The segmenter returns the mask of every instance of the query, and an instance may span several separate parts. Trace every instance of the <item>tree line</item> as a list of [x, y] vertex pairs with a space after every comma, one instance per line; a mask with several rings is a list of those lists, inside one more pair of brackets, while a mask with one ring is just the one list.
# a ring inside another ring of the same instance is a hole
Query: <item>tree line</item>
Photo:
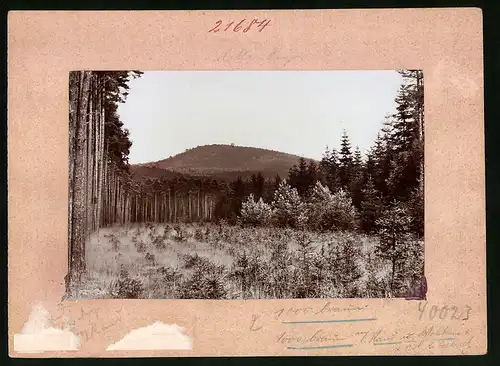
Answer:
[[[348, 133], [344, 129], [339, 150], [327, 147], [320, 162], [311, 161], [301, 158], [290, 170], [286, 180], [287, 184], [296, 190], [299, 196], [305, 200], [310, 200], [317, 182], [333, 193], [341, 191], [348, 194], [358, 214], [359, 229], [365, 232], [373, 232], [376, 220], [380, 218], [384, 210], [395, 202], [403, 203], [411, 218], [411, 231], [423, 237], [424, 223], [424, 121], [423, 75], [421, 70], [405, 70], [400, 72], [404, 81], [398, 92], [396, 99], [396, 111], [387, 117], [376, 139], [364, 157], [358, 146], [353, 149]], [[253, 176], [250, 180], [245, 181], [239, 178], [230, 184], [230, 190], [224, 198], [224, 210], [218, 210], [215, 215], [235, 222], [247, 197], [251, 194], [258, 201], [261, 197], [265, 203], [271, 203], [281, 180], [279, 176], [272, 182], [264, 182], [262, 177]]]

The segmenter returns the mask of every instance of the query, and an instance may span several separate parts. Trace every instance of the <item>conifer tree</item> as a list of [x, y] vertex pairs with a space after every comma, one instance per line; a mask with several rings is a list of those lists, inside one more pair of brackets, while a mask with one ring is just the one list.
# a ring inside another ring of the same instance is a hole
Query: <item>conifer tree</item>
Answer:
[[256, 196], [257, 186], [257, 176], [255, 173], [251, 175], [250, 179], [251, 191], [254, 196]]
[[373, 159], [374, 165], [374, 173], [372, 176], [375, 185], [375, 189], [380, 192], [386, 203], [390, 202], [389, 192], [387, 184], [387, 180], [389, 176], [391, 168], [390, 161], [391, 154], [384, 139], [381, 134], [378, 134], [374, 144], [371, 150], [371, 155]]
[[231, 211], [232, 211], [231, 215], [230, 220], [234, 220], [240, 212], [242, 205], [242, 203], [246, 195], [245, 185], [241, 176], [239, 176], [236, 180], [232, 182], [231, 187]]
[[302, 157], [299, 158], [298, 171], [298, 180], [295, 186], [291, 186], [297, 188], [298, 192], [301, 196], [304, 196], [307, 191], [309, 183], [308, 170], [308, 168], [306, 160]]
[[278, 175], [280, 174], [276, 174], [276, 176], [274, 178], [272, 186], [272, 192], [271, 192], [274, 197], [274, 193], [278, 188], [282, 182], [284, 180]]
[[306, 181], [306, 192], [309, 193], [316, 183], [316, 182], [320, 180], [318, 169], [317, 165], [316, 164], [312, 159], [307, 166]]
[[375, 188], [375, 186], [371, 177], [368, 177], [367, 182], [363, 191], [363, 200], [361, 203], [361, 228], [364, 232], [369, 233], [373, 232], [375, 228], [375, 223], [380, 217], [383, 207], [383, 203], [379, 193]]
[[403, 204], [395, 200], [391, 204], [382, 214], [382, 215], [376, 222], [379, 239], [379, 243], [376, 248], [376, 251], [379, 256], [390, 261], [391, 265], [391, 288], [394, 297], [400, 295], [405, 291], [404, 287], [405, 273], [404, 274], [405, 263], [409, 257], [410, 253], [412, 252], [411, 247], [414, 242], [411, 233], [411, 226], [412, 218]]
[[271, 205], [276, 223], [280, 226], [284, 227], [288, 226], [293, 227], [297, 226], [299, 217], [304, 214], [305, 206], [296, 188], [291, 187], [286, 181], [282, 181], [275, 192], [273, 201]]
[[259, 199], [263, 197], [265, 189], [265, 179], [262, 173], [260, 172], [259, 172], [256, 177], [256, 179], [254, 189], [254, 193], [257, 199]]
[[406, 70], [399, 73], [403, 76], [405, 82], [401, 87], [396, 98], [397, 110], [386, 123], [386, 137], [391, 150], [392, 159], [391, 164], [391, 173], [388, 179], [388, 184], [391, 197], [403, 201], [408, 201], [410, 198], [414, 189], [419, 189], [423, 191], [423, 80], [421, 70]]
[[300, 185], [300, 173], [299, 168], [296, 163], [289, 169], [288, 177], [287, 180], [289, 185], [295, 188]]
[[326, 186], [333, 192], [336, 192], [340, 187], [339, 174], [339, 170], [338, 155], [335, 149], [330, 150], [327, 146], [320, 162], [319, 167], [321, 174], [324, 178]]
[[359, 209], [361, 205], [363, 198], [363, 180], [364, 176], [363, 171], [364, 168], [360, 150], [358, 145], [355, 150], [353, 160], [351, 172], [350, 189], [350, 193], [353, 200], [355, 207]]
[[314, 183], [317, 178], [317, 171], [315, 163], [312, 161], [308, 164], [305, 158], [300, 157], [298, 164], [292, 167], [289, 172], [288, 181], [291, 187], [296, 188], [300, 196], [305, 196]]
[[340, 167], [339, 172], [339, 178], [341, 186], [345, 189], [349, 190], [352, 174], [353, 158], [351, 150], [351, 145], [350, 140], [348, 136], [347, 131], [344, 130], [342, 135], [339, 162]]

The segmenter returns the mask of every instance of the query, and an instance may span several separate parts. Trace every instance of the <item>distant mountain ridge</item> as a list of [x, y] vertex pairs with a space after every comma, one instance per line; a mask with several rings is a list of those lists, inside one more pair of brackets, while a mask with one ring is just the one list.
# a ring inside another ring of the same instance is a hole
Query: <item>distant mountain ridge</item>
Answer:
[[[260, 172], [267, 178], [273, 178], [278, 174], [282, 179], [287, 176], [290, 168], [299, 161], [300, 156], [262, 148], [217, 144], [195, 147], [165, 159], [153, 162], [131, 165], [131, 172], [137, 175], [153, 177], [170, 176], [177, 174], [210, 177], [222, 179], [235, 179], [239, 176], [247, 177]], [[307, 162], [314, 160], [305, 158]]]

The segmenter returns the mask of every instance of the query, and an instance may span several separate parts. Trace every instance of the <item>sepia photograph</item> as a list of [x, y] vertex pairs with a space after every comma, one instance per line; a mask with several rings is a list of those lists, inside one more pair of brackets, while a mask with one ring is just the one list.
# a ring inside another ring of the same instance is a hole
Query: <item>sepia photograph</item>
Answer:
[[70, 299], [226, 299], [389, 298], [426, 299], [427, 287], [424, 271], [424, 79], [422, 70], [214, 71], [122, 71], [73, 71], [69, 73], [68, 269], [65, 298]]

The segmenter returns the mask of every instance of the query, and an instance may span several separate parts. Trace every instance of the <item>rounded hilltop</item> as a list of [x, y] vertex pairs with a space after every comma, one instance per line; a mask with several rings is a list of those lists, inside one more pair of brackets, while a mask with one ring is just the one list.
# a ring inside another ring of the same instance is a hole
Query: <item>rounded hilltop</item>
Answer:
[[287, 175], [290, 168], [300, 160], [299, 156], [279, 151], [255, 147], [245, 146], [240, 146], [233, 143], [229, 144], [213, 144], [198, 146], [193, 148], [187, 149], [183, 152], [165, 159], [148, 163], [140, 164], [141, 167], [147, 167], [161, 169], [173, 172], [192, 175], [213, 176], [233, 178], [237, 175], [245, 176], [260, 172], [266, 177], [273, 178], [277, 175], [283, 177]]

